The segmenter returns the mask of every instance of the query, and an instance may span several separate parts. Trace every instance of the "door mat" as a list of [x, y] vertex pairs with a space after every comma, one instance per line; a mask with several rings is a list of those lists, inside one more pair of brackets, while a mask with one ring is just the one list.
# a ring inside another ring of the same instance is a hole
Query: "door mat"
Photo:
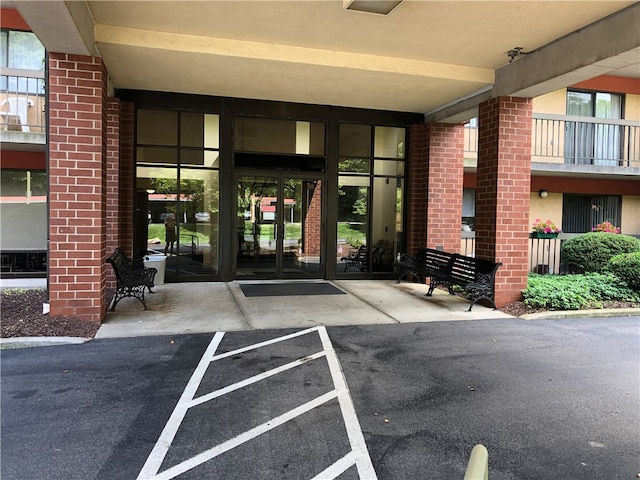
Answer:
[[290, 282], [292, 283], [269, 283], [239, 284], [246, 297], [273, 296], [317, 295], [326, 295], [347, 294], [329, 283]]

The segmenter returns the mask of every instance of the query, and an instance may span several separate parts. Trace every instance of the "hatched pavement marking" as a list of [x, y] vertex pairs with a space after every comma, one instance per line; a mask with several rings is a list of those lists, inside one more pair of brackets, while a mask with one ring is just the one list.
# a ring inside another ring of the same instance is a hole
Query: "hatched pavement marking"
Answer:
[[[337, 397], [352, 451], [317, 475], [314, 479], [323, 479], [336, 478], [350, 467], [356, 465], [360, 478], [371, 480], [377, 479], [340, 364], [325, 327], [314, 327], [222, 354], [214, 355], [226, 333], [222, 332], [216, 333], [187, 384], [174, 410], [138, 476], [136, 480], [170, 480], [210, 460], [331, 400]], [[333, 390], [220, 444], [159, 473], [164, 459], [189, 408], [196, 406], [270, 377], [279, 374], [322, 356], [326, 356], [334, 386]], [[193, 398], [210, 364], [214, 361], [314, 332], [318, 332], [324, 350], [313, 354], [199, 397]]]

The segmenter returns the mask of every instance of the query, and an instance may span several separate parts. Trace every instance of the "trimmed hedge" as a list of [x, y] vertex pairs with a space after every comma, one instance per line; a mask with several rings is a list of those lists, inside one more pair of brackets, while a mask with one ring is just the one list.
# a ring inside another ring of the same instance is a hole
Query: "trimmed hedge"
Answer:
[[636, 253], [623, 254], [617, 255], [611, 258], [608, 263], [607, 270], [623, 280], [628, 284], [630, 288], [640, 291], [640, 252], [634, 252]]
[[640, 252], [640, 240], [630, 236], [624, 235], [600, 232], [590, 232], [569, 239], [563, 242], [562, 247], [562, 260], [576, 267], [581, 271], [585, 273], [595, 272], [598, 273], [603, 273], [607, 272], [609, 259], [617, 255], [629, 253]]
[[524, 303], [531, 308], [540, 308], [554, 310], [575, 310], [597, 308], [602, 308], [606, 301], [619, 301], [640, 303], [640, 292], [629, 287], [626, 282], [614, 275], [608, 274], [591, 273], [578, 275], [547, 275], [529, 274], [528, 285], [523, 292]]

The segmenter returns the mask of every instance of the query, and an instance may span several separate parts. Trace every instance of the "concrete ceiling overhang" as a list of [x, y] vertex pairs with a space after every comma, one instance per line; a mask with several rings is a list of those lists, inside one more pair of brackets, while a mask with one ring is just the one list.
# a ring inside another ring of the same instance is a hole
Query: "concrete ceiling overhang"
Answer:
[[[576, 81], [566, 72], [557, 71], [546, 48], [508, 64], [507, 52], [517, 46], [532, 52], [597, 22], [601, 24], [618, 11], [632, 25], [640, 5], [627, 1], [586, 1], [564, 2], [532, 1], [426, 1], [406, 0], [387, 16], [344, 10], [342, 0], [302, 1], [148, 1], [130, 2], [108, 1], [13, 1], [15, 6], [49, 51], [102, 56], [115, 88], [154, 90], [414, 112], [439, 112], [439, 121], [460, 121], [480, 99], [490, 96], [497, 85], [502, 95], [515, 88], [525, 94], [538, 83], [513, 83], [513, 78], [527, 78], [529, 72], [536, 72], [535, 82], [551, 86], [549, 79], [561, 78], [552, 85], [558, 89]], [[595, 57], [577, 46], [569, 51], [571, 68], [580, 69], [598, 63], [601, 67], [591, 72], [631, 75], [638, 70], [640, 41], [633, 46], [633, 33], [609, 30], [605, 24], [583, 36], [605, 46], [598, 51], [607, 58]], [[625, 69], [606, 64], [608, 58], [624, 59]], [[632, 38], [623, 45], [616, 38], [621, 35]]]

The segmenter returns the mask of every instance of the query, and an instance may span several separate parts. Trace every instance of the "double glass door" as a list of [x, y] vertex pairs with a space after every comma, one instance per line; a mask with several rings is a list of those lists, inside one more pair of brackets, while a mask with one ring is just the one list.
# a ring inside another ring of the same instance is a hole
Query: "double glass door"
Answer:
[[293, 176], [289, 174], [277, 175], [238, 175], [237, 180], [237, 215], [236, 278], [321, 278], [323, 273], [321, 259], [322, 217], [322, 182], [320, 178]]

